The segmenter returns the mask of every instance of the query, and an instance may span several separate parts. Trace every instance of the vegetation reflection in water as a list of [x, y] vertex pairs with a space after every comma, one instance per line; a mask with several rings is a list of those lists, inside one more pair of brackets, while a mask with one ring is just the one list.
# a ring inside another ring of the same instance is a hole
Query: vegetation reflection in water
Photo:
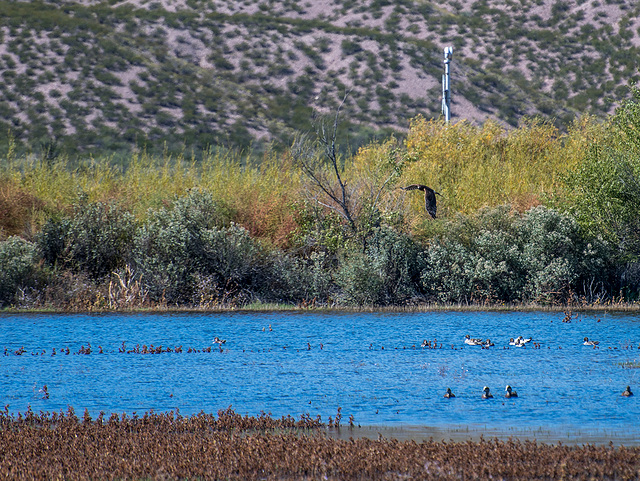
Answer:
[[[588, 313], [583, 314], [502, 312], [344, 313], [334, 312], [232, 313], [198, 313], [70, 315], [4, 315], [0, 317], [0, 337], [3, 341], [1, 400], [12, 413], [27, 411], [66, 411], [69, 405], [92, 413], [164, 411], [179, 409], [181, 413], [215, 412], [230, 406], [239, 414], [307, 415], [325, 420], [340, 415], [363, 428], [379, 425], [388, 429], [423, 427], [435, 432], [479, 432], [512, 434], [561, 432], [587, 436], [615, 436], [623, 433], [627, 439], [640, 438], [633, 422], [640, 414], [637, 398], [621, 396], [628, 384], [633, 391], [637, 381], [640, 334], [640, 322], [636, 314]], [[491, 340], [493, 347], [465, 345], [465, 336]], [[521, 347], [508, 344], [520, 336], [533, 339]], [[518, 392], [518, 398], [505, 399], [506, 384]], [[494, 398], [481, 400], [483, 386], [489, 386]], [[584, 346], [584, 337], [600, 342], [595, 346]], [[457, 397], [443, 398], [448, 387]], [[227, 342], [213, 344], [215, 336]]]

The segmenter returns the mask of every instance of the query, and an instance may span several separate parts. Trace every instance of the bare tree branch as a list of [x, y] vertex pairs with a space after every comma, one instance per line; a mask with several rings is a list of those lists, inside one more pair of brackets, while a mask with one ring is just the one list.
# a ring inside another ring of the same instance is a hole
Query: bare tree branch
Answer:
[[[349, 90], [345, 94], [337, 110], [333, 120], [333, 124], [331, 132], [327, 132], [327, 128], [324, 121], [320, 120], [316, 130], [317, 137], [324, 150], [324, 156], [328, 161], [336, 179], [338, 192], [332, 188], [331, 182], [324, 178], [321, 178], [321, 170], [317, 169], [312, 160], [308, 152], [303, 152], [304, 148], [299, 146], [294, 154], [298, 159], [305, 173], [317, 187], [321, 189], [327, 196], [339, 206], [336, 210], [348, 223], [353, 232], [357, 233], [357, 227], [350, 203], [350, 197], [347, 189], [347, 185], [341, 175], [338, 155], [336, 151], [336, 141], [340, 114], [350, 92]], [[301, 139], [303, 143], [307, 139]]]
[[[352, 236], [362, 244], [362, 248], [366, 250], [367, 240], [375, 226], [379, 224], [379, 210], [378, 206], [384, 191], [397, 176], [396, 167], [390, 175], [388, 171], [381, 175], [374, 175], [374, 183], [359, 196], [355, 193], [361, 191], [362, 183], [357, 180], [355, 184], [348, 184], [338, 150], [337, 140], [340, 116], [350, 94], [349, 90], [345, 94], [330, 124], [321, 118], [314, 118], [316, 137], [315, 142], [311, 142], [306, 135], [299, 135], [292, 147], [292, 155], [316, 191], [325, 194], [327, 198], [322, 199], [315, 197], [315, 203], [338, 213], [348, 226]], [[379, 168], [381, 173], [388, 168], [384, 162]]]

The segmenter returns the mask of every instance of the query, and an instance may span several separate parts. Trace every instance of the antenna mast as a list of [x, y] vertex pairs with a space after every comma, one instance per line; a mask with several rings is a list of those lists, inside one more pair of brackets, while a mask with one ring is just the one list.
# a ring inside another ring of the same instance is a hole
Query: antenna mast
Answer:
[[452, 58], [453, 52], [453, 47], [449, 46], [444, 48], [444, 71], [442, 85], [442, 113], [444, 116], [446, 123], [449, 123], [451, 115], [450, 108], [451, 95], [450, 84], [450, 63]]

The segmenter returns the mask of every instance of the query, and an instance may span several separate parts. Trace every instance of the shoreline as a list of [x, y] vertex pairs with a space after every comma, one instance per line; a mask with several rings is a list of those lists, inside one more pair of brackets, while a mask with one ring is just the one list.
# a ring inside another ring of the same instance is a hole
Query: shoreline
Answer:
[[477, 425], [429, 426], [413, 425], [365, 425], [365, 426], [330, 428], [326, 429], [327, 436], [334, 439], [346, 441], [351, 439], [390, 440], [396, 440], [400, 442], [414, 442], [418, 443], [429, 442], [476, 443], [495, 440], [503, 442], [514, 440], [521, 442], [532, 442], [554, 446], [581, 446], [585, 445], [627, 447], [640, 447], [640, 438], [637, 433], [613, 432], [606, 430], [580, 430], [574, 427], [550, 429], [542, 426], [535, 428], [508, 428]]
[[183, 307], [177, 306], [160, 306], [118, 309], [90, 309], [84, 310], [49, 308], [17, 308], [11, 307], [0, 309], [0, 315], [5, 314], [107, 314], [114, 313], [118, 314], [197, 313], [285, 312], [300, 313], [410, 313], [435, 312], [564, 312], [640, 312], [640, 302], [603, 305], [537, 305], [533, 304], [511, 305], [470, 305], [456, 304], [452, 305], [434, 304], [403, 306], [393, 306], [335, 307], [304, 307], [282, 304], [258, 304], [240, 307], [228, 307], [202, 308], [190, 306]]

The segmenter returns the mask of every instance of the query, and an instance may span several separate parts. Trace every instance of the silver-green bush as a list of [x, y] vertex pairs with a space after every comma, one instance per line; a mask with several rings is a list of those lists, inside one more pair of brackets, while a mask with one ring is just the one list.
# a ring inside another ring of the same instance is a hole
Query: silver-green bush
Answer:
[[449, 222], [442, 235], [435, 239], [421, 255], [425, 265], [421, 278], [422, 287], [429, 298], [442, 302], [503, 302], [526, 301], [550, 302], [566, 300], [573, 295], [583, 296], [591, 301], [602, 295], [611, 271], [609, 260], [610, 251], [607, 242], [597, 238], [586, 239], [573, 218], [543, 207], [535, 207], [521, 216], [511, 213], [507, 206], [481, 212], [475, 217], [459, 217]]
[[72, 269], [77, 272], [84, 272], [95, 278], [103, 277], [125, 264], [128, 253], [136, 226], [132, 215], [115, 204], [98, 202], [89, 203], [82, 199], [74, 208], [74, 215], [69, 218], [50, 218], [37, 238], [38, 247], [41, 255], [49, 265]]
[[37, 251], [35, 244], [22, 239], [16, 236], [12, 236], [6, 240], [0, 242], [0, 306], [11, 305], [15, 301], [18, 290], [24, 288], [34, 286], [37, 275], [36, 257]]
[[419, 293], [419, 287], [421, 264], [419, 257], [419, 249], [412, 239], [387, 227], [375, 228], [373, 236], [369, 239], [364, 253], [354, 252], [349, 254], [342, 263], [337, 271], [336, 278], [337, 283], [342, 290], [343, 301], [349, 304], [366, 305], [381, 305], [400, 304], [406, 302]]
[[[146, 223], [137, 231], [133, 242], [132, 263], [154, 301], [163, 299], [169, 302], [184, 302], [192, 297], [197, 275], [209, 275], [212, 263], [225, 265], [215, 255], [215, 244], [226, 235], [219, 229], [228, 221], [223, 208], [214, 202], [210, 194], [192, 190], [187, 196], [176, 198], [171, 208], [163, 208], [151, 213]], [[246, 243], [245, 237], [241, 236], [240, 243]], [[199, 279], [200, 284], [206, 281]], [[216, 286], [219, 281], [215, 278]]]

